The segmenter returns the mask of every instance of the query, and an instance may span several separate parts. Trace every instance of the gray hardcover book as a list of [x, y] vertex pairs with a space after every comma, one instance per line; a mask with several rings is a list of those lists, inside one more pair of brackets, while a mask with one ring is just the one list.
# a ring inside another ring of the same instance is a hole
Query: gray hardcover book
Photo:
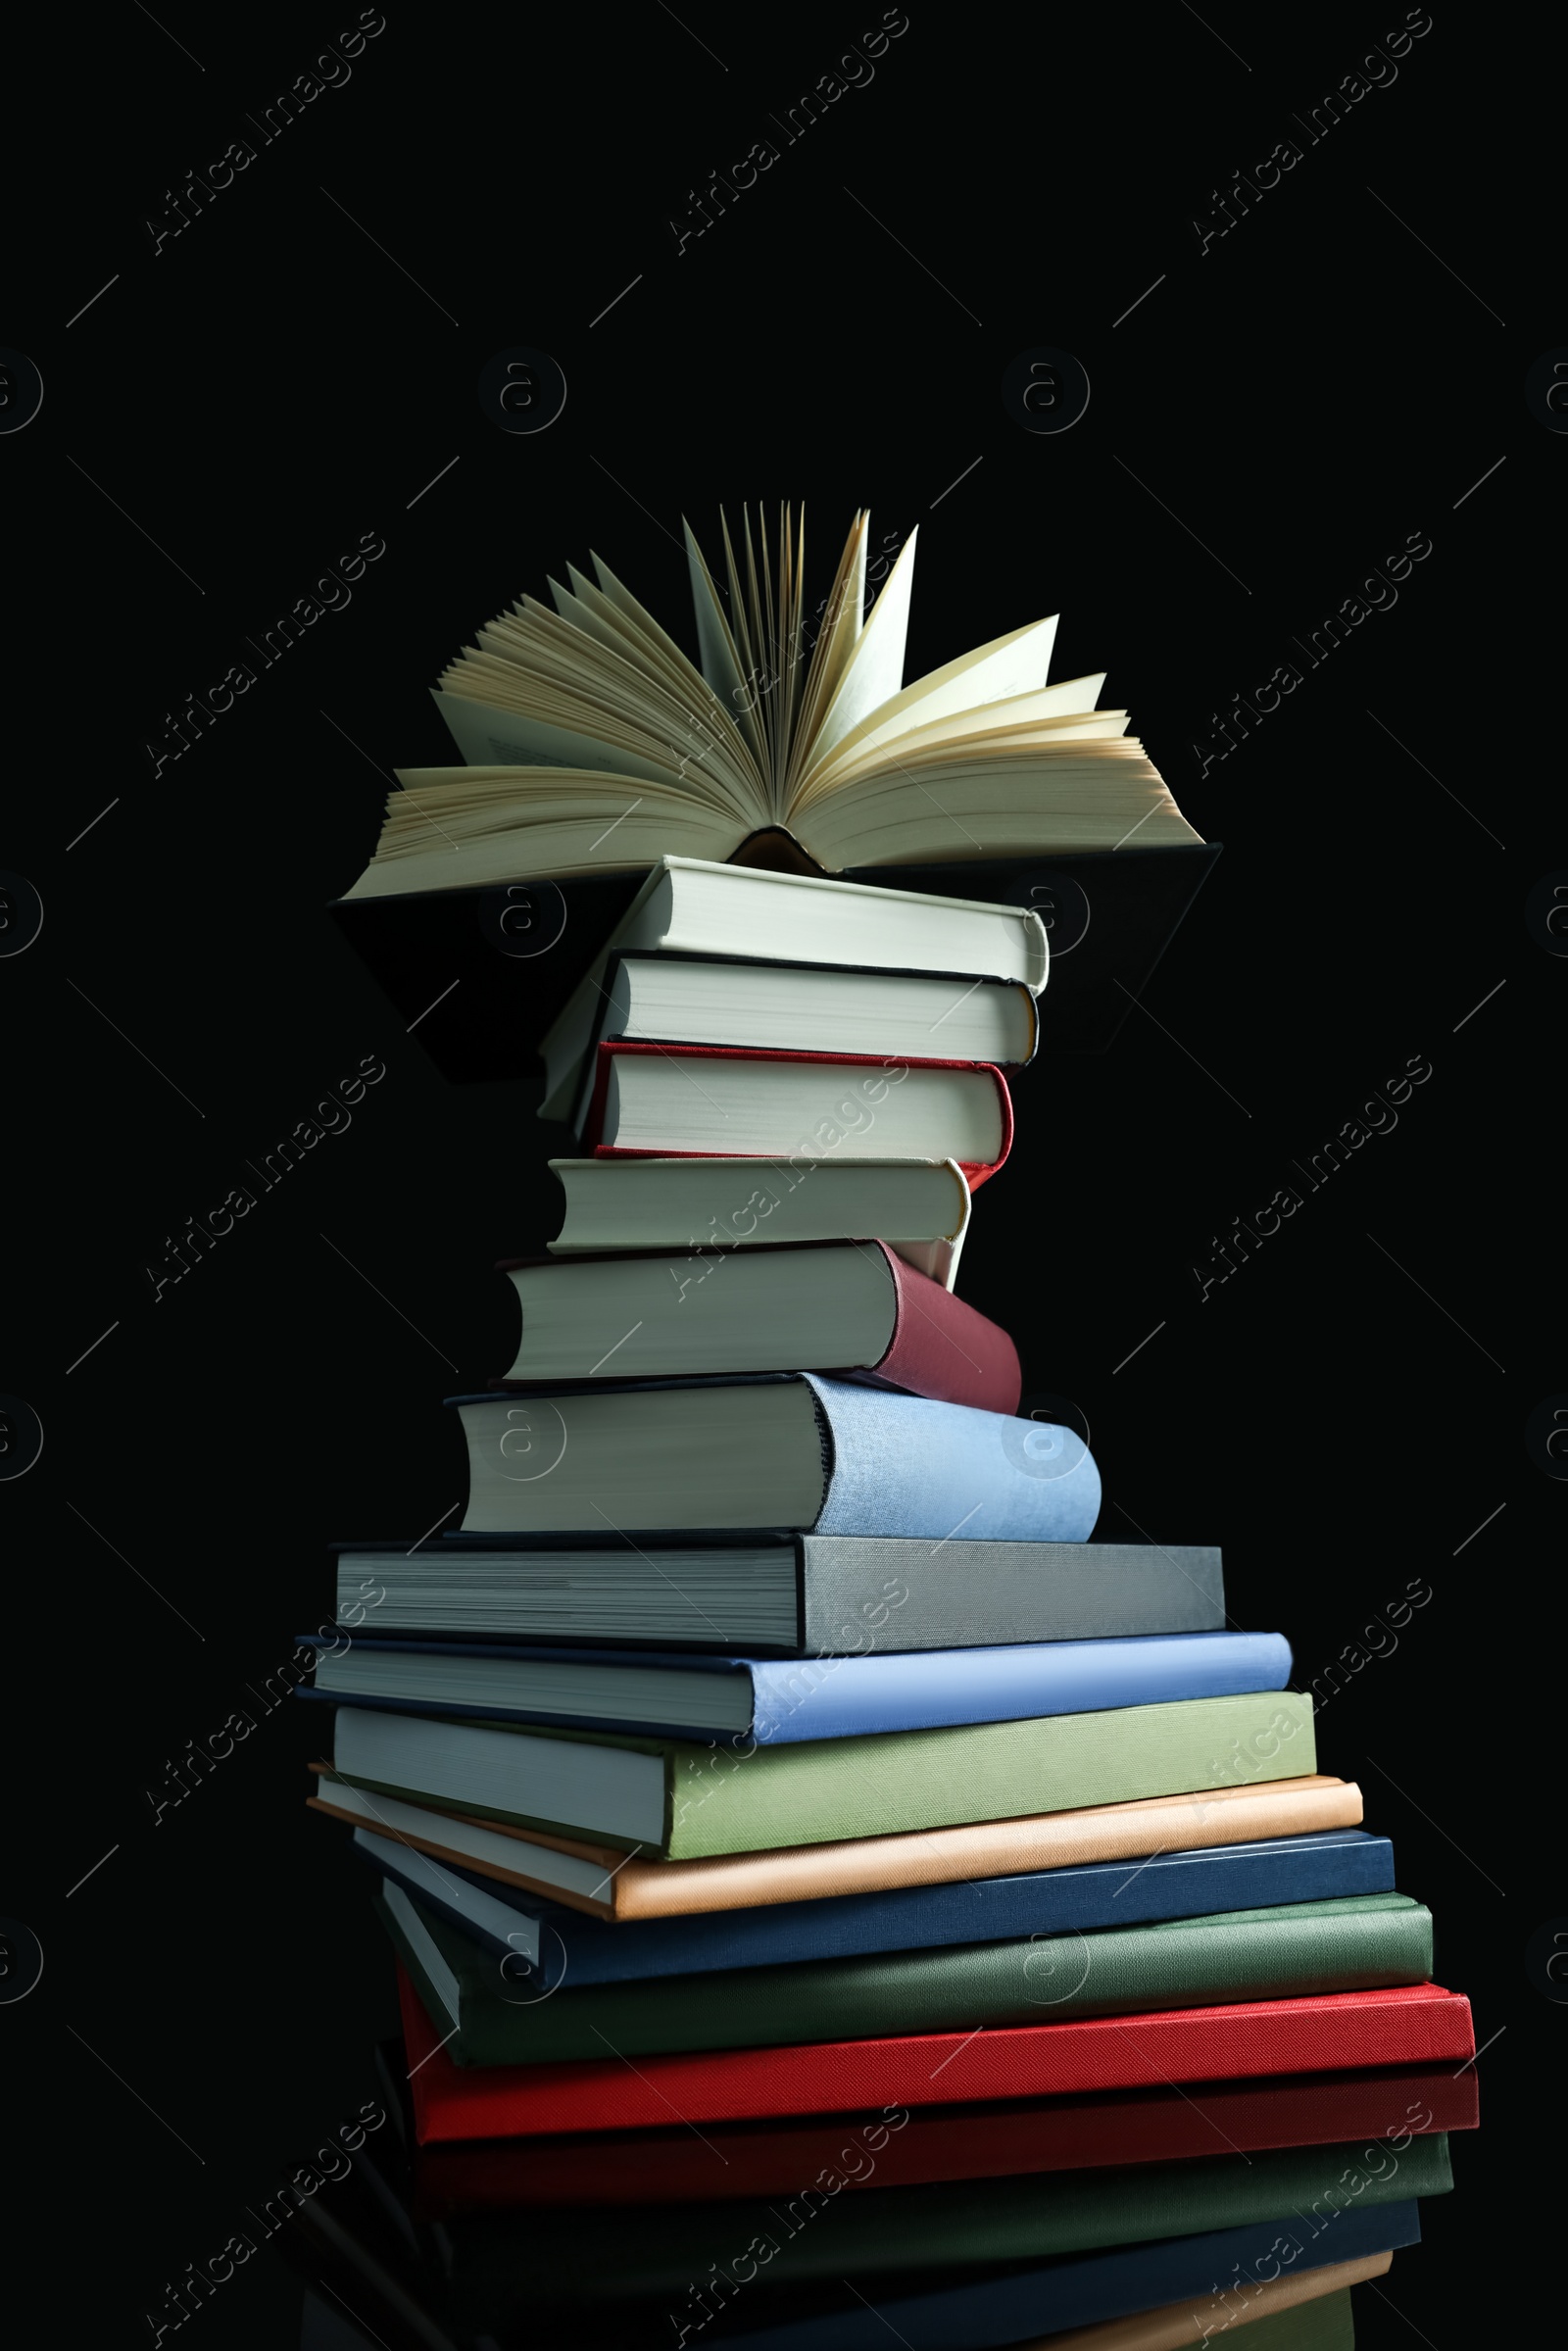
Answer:
[[876, 1539], [806, 1535], [802, 1540], [802, 1650], [832, 1655], [870, 1646], [900, 1651], [1219, 1630], [1226, 1622], [1219, 1547], [1152, 1544], [999, 1542], [955, 1537], [935, 1545], [924, 1539]]
[[742, 1655], [851, 1654], [1217, 1631], [1226, 1623], [1220, 1550], [1215, 1546], [790, 1535], [769, 1531], [693, 1536], [662, 1532], [631, 1534], [618, 1543], [556, 1538], [459, 1539], [422, 1549], [368, 1543], [338, 1546], [338, 1621], [369, 1636], [710, 1649]]

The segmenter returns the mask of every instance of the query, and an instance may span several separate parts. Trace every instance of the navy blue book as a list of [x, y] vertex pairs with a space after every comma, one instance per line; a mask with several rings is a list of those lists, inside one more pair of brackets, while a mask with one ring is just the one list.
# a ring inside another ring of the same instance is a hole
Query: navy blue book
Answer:
[[317, 1650], [316, 1682], [298, 1694], [372, 1708], [645, 1736], [770, 1745], [1107, 1710], [1283, 1690], [1293, 1669], [1290, 1645], [1278, 1633], [1207, 1632], [786, 1660], [675, 1651], [653, 1655], [636, 1651], [303, 1636], [300, 1644]]
[[463, 1531], [488, 1534], [592, 1532], [604, 1540], [625, 1530], [767, 1529], [943, 1541], [959, 1533], [995, 1541], [1086, 1542], [1100, 1510], [1101, 1481], [1093, 1457], [1075, 1433], [1064, 1427], [805, 1373], [617, 1383], [614, 1379], [449, 1398], [462, 1420], [469, 1450], [470, 1494]]
[[1391, 1841], [1358, 1830], [1344, 1830], [954, 1884], [923, 1886], [704, 1914], [619, 1922], [600, 1920], [423, 1854], [373, 1830], [359, 1829], [352, 1849], [500, 1962], [508, 1982], [530, 1980], [551, 1990], [565, 1982], [578, 1986], [1102, 1929], [1391, 1891], [1395, 1882]]
[[[721, 2342], [734, 2351], [884, 2351], [896, 2339], [909, 2351], [984, 2351], [1236, 2288], [1405, 2247], [1420, 2242], [1419, 2208], [1413, 2200], [1371, 2207], [1348, 2206], [1326, 2222], [1294, 2212], [1234, 2228], [1075, 2256], [912, 2295], [873, 2288], [870, 2298], [840, 2285], [835, 2298], [842, 2305], [780, 2324], [750, 2327], [744, 2295], [693, 2339], [704, 2344]], [[1222, 2323], [1235, 2315], [1232, 2301], [1216, 2312]], [[662, 2341], [673, 2342], [666, 2316]]]

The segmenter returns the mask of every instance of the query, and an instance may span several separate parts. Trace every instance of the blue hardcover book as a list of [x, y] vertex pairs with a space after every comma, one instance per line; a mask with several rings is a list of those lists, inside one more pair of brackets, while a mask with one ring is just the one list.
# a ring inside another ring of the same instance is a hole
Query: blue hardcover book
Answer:
[[625, 1383], [610, 1379], [543, 1390], [450, 1398], [463, 1422], [469, 1449], [470, 1493], [464, 1532], [492, 1534], [588, 1531], [605, 1538], [625, 1530], [767, 1528], [843, 1535], [946, 1539], [959, 1533], [999, 1541], [1087, 1541], [1102, 1501], [1099, 1472], [1085, 1445], [1070, 1429], [805, 1373]]
[[394, 1711], [553, 1725], [567, 1729], [768, 1745], [1100, 1711], [1281, 1690], [1292, 1672], [1292, 1652], [1284, 1637], [1273, 1633], [1209, 1632], [789, 1660], [685, 1652], [649, 1652], [305, 1636], [300, 1644], [317, 1650], [316, 1683], [298, 1694]]
[[615, 1922], [600, 1920], [426, 1855], [371, 1829], [359, 1829], [352, 1848], [498, 1960], [509, 1983], [527, 1977], [544, 1988], [622, 1982], [1102, 1929], [1392, 1891], [1395, 1880], [1392, 1844], [1386, 1837], [1344, 1830], [952, 1884], [913, 1886], [706, 1914]]
[[1398, 2249], [1420, 2242], [1419, 2205], [1412, 2200], [1374, 2207], [1347, 2206], [1328, 2220], [1290, 2212], [1270, 2221], [1075, 2256], [917, 2295], [843, 2293], [844, 2309], [743, 2330], [722, 2318], [694, 2340], [724, 2343], [728, 2351], [884, 2351], [896, 2340], [909, 2351], [983, 2351], [1215, 2293], [1217, 2327], [1234, 2320], [1237, 2287]]

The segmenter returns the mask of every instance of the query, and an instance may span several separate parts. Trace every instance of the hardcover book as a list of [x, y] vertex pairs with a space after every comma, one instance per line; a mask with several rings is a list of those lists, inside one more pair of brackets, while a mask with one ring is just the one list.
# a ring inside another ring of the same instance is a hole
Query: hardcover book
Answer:
[[746, 1250], [757, 1246], [879, 1238], [902, 1258], [952, 1290], [970, 1215], [971, 1196], [966, 1177], [955, 1160], [871, 1160], [837, 1150], [784, 1164], [754, 1160], [741, 1169], [720, 1156], [552, 1159], [548, 1164], [566, 1194], [563, 1231], [547, 1246], [552, 1256], [604, 1250], [675, 1249]]
[[717, 1155], [780, 1159], [794, 1166], [848, 1145], [873, 1160], [953, 1158], [962, 1169], [972, 1193], [999, 1169], [1008, 1154], [1014, 1130], [1010, 1099], [1003, 1073], [993, 1066], [933, 1057], [923, 1060], [796, 1052], [757, 1055], [723, 1047], [653, 1046], [627, 1042], [600, 1045], [579, 1127], [586, 1147], [599, 1155]]
[[1285, 1778], [1314, 1763], [1310, 1696], [1272, 1691], [1024, 1720], [759, 1747], [753, 1750], [545, 1728], [518, 1729], [341, 1706], [335, 1714], [333, 1763], [338, 1777], [416, 1802], [422, 1797], [485, 1818], [688, 1859], [918, 1831], [1210, 1788], [1230, 1775], [1252, 1782]]
[[601, 2302], [684, 2292], [748, 2243], [774, 2248], [765, 2265], [767, 2294], [815, 2279], [899, 2275], [914, 2286], [925, 2273], [1177, 2240], [1294, 2212], [1314, 2214], [1337, 2258], [1346, 2249], [1334, 2240], [1340, 2216], [1447, 2192], [1452, 2184], [1446, 2136], [1433, 2133], [1369, 2163], [1360, 2143], [1241, 2153], [1226, 2150], [1175, 2163], [881, 2189], [829, 2199], [803, 2191], [776, 2211], [770, 2202], [615, 2207], [611, 2228], [599, 2207], [554, 2208], [547, 2215], [478, 2214], [446, 2223], [460, 2311], [474, 2324], [506, 2325], [532, 2301], [564, 2297]]
[[389, 1880], [374, 1904], [455, 2064], [467, 2069], [598, 2058], [607, 2047], [626, 2056], [870, 2040], [895, 2033], [917, 2036], [1070, 2018], [1186, 2009], [1423, 1983], [1432, 1965], [1431, 1914], [1404, 1895], [1388, 1893], [1117, 1928], [664, 1978], [641, 1982], [564, 1987], [530, 2000], [525, 1973], [511, 1979], [492, 1953]]
[[1475, 2129], [1479, 2120], [1475, 2070], [1445, 2065], [1292, 2076], [1240, 2084], [1223, 2082], [1105, 2092], [1095, 2096], [876, 2111], [836, 2117], [708, 2124], [702, 2136], [671, 2122], [662, 2129], [433, 2145], [416, 2151], [413, 2189], [420, 2215], [432, 2220], [465, 2210], [708, 2201], [727, 2204], [748, 2196], [787, 2196], [826, 2172], [843, 2195], [941, 2180], [973, 2179], [1169, 2161], [1211, 2154], [1225, 2143], [1242, 2152]]
[[[338, 932], [370, 973], [443, 1076], [453, 1083], [527, 1079], [539, 1073], [542, 1043], [649, 877], [647, 865], [633, 872], [612, 872], [338, 901], [327, 909]], [[1039, 1006], [1041, 1048], [1046, 1053], [1104, 1052], [1113, 1041], [1222, 852], [1219, 842], [1143, 850], [1136, 836], [1119, 850], [925, 866], [855, 868], [839, 878], [871, 889], [1008, 906], [1038, 913], [1054, 945], [1050, 986]], [[725, 938], [702, 952], [756, 953]]]
[[613, 1922], [596, 1919], [448, 1862], [437, 1863], [402, 1837], [366, 1827], [356, 1830], [351, 1849], [499, 1962], [503, 1986], [533, 1977], [545, 1987], [626, 1982], [1097, 1929], [1394, 1890], [1393, 1851], [1388, 1840], [1354, 1830], [1154, 1854], [1142, 1863], [1102, 1862], [1037, 1872], [674, 1918]]
[[790, 1661], [701, 1654], [590, 1651], [358, 1638], [339, 1653], [319, 1636], [302, 1636], [298, 1645], [316, 1650], [316, 1686], [297, 1689], [298, 1697], [452, 1718], [545, 1724], [676, 1739], [714, 1739], [745, 1746], [767, 1746], [1123, 1708], [1281, 1690], [1292, 1671], [1291, 1648], [1280, 1635], [1220, 1632]]
[[401, 1845], [524, 1893], [542, 1895], [590, 1917], [621, 1922], [692, 1917], [916, 1886], [945, 1886], [1124, 1859], [1143, 1860], [1208, 1847], [1355, 1828], [1363, 1815], [1360, 1789], [1331, 1777], [1305, 1777], [1015, 1818], [692, 1860], [643, 1859], [619, 1846], [587, 1843], [355, 1784], [315, 1764], [318, 1790], [308, 1804], [331, 1817], [395, 1837]]
[[1016, 1347], [1004, 1331], [877, 1240], [742, 1249], [703, 1245], [695, 1232], [691, 1252], [532, 1258], [505, 1263], [521, 1311], [518, 1351], [507, 1375], [509, 1385], [587, 1380], [608, 1360], [618, 1380], [829, 1368], [867, 1383], [1005, 1414], [1016, 1411], [1021, 1384]]
[[399, 1969], [402, 2019], [419, 2144], [664, 2126], [672, 2107], [690, 2124], [823, 2113], [825, 2097], [837, 2111], [1028, 2098], [1348, 2069], [1463, 2064], [1476, 2054], [1468, 2000], [1433, 1983], [1108, 2017], [1070, 2017], [1054, 2022], [840, 2042], [647, 2055], [634, 2072], [615, 2056], [543, 2064], [460, 2068], [445, 2049], [406, 1970]]
[[818, 1657], [1004, 1644], [1034, 1640], [1067, 1641], [1220, 1630], [1225, 1621], [1221, 1555], [1213, 1546], [990, 1542], [958, 1534], [938, 1548], [926, 1539], [715, 1533], [685, 1538], [640, 1529], [625, 1536], [466, 1537], [430, 1545], [360, 1543], [335, 1545], [338, 1623], [363, 1626], [370, 1593], [387, 1633], [724, 1650]]
[[934, 1543], [958, 1533], [1004, 1541], [1087, 1541], [1099, 1512], [1102, 1486], [1092, 1455], [1072, 1430], [801, 1372], [630, 1384], [606, 1379], [514, 1396], [497, 1393], [450, 1399], [462, 1420], [469, 1453], [469, 1496], [463, 1529], [486, 1534], [578, 1532], [613, 1536], [627, 1529], [735, 1529], [748, 1525], [843, 1535], [928, 1537]]
[[[1247, 2226], [978, 2275], [973, 2280], [908, 2293], [897, 2278], [801, 2292], [789, 2297], [790, 2316], [765, 2318], [754, 2307], [718, 2314], [700, 2339], [723, 2343], [729, 2351], [881, 2351], [893, 2327], [909, 2351], [994, 2351], [1004, 2344], [1025, 2351], [1099, 2351], [1111, 2326], [1130, 2313], [1137, 2327], [1151, 2309], [1171, 2308], [1171, 2295], [1195, 2314], [1182, 2342], [1200, 2346], [1245, 2324], [1225, 2281], [1261, 2277], [1288, 2285], [1306, 2305], [1257, 2320], [1262, 2330], [1298, 2326], [1326, 2307], [1330, 2318], [1304, 2333], [1239, 2335], [1240, 2351], [1354, 2351], [1348, 2288], [1392, 2267], [1393, 2253], [1420, 2242], [1419, 2205], [1413, 2199], [1341, 2214], [1332, 2229], [1316, 2231], [1294, 2213]], [[641, 2321], [617, 2326], [614, 2351], [667, 2351], [668, 2312], [648, 2308]], [[1328, 2278], [1335, 2291], [1319, 2299], [1312, 2288], [1316, 2278]], [[1135, 2331], [1127, 2351], [1153, 2351]], [[1111, 2335], [1109, 2351], [1124, 2351]]]

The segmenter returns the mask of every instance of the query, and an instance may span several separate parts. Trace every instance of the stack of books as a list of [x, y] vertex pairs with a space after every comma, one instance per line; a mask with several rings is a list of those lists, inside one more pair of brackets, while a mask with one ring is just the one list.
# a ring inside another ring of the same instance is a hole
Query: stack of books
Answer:
[[[779, 2351], [1055, 2343], [1149, 2351], [1245, 2322], [1257, 2351], [1314, 2351], [1350, 2342], [1348, 2291], [1418, 2235], [1416, 2199], [1448, 2188], [1447, 2134], [1475, 2121], [1468, 2003], [1433, 1983], [1431, 1914], [1396, 1889], [1389, 1841], [1362, 1830], [1360, 1790], [1316, 1769], [1310, 1696], [1291, 1691], [1287, 1641], [1230, 1626], [1217, 1549], [1094, 1542], [1101, 1475], [1071, 1428], [1020, 1418], [1016, 1348], [954, 1291], [973, 1198], [1009, 1155], [1009, 1079], [1033, 1054], [1050, 952], [1031, 909], [667, 854], [657, 861], [546, 1035], [546, 1113], [576, 1128], [579, 1155], [555, 1160], [565, 1219], [547, 1255], [507, 1265], [520, 1309], [516, 1359], [488, 1393], [457, 1398], [471, 1469], [464, 1528], [430, 1543], [340, 1545], [337, 1640], [320, 1637], [313, 1699], [338, 1710], [311, 1805], [347, 1824], [396, 1958], [405, 2045], [390, 2067], [407, 2140], [399, 2194], [454, 2340], [509, 2346], [556, 2333], [627, 2346], [753, 2343]], [[574, 576], [574, 596], [609, 628], [618, 601]]]

